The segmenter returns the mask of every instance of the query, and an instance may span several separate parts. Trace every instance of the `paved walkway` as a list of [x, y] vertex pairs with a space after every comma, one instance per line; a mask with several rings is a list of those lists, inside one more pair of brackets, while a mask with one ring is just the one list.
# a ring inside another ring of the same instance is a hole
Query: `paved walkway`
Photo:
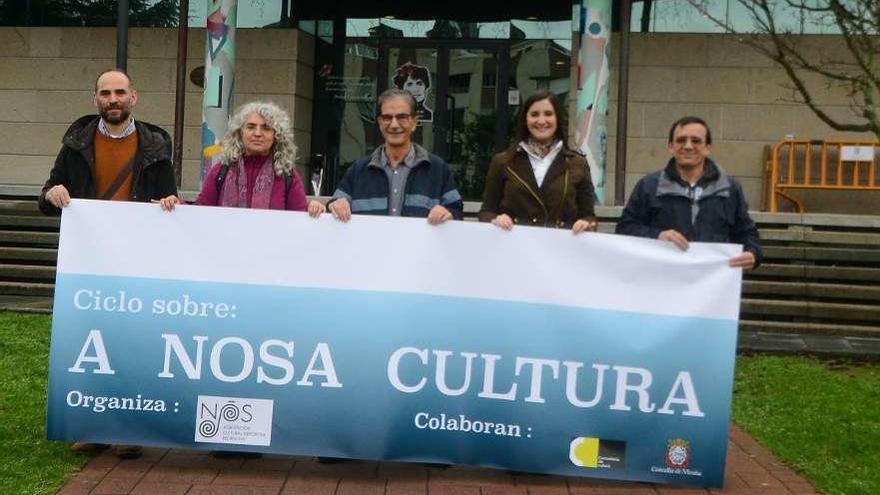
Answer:
[[431, 468], [416, 464], [359, 461], [336, 464], [319, 464], [313, 458], [269, 455], [253, 460], [231, 459], [215, 459], [206, 452], [157, 449], [147, 449], [144, 456], [138, 460], [120, 461], [108, 452], [95, 457], [59, 491], [58, 495], [353, 495], [648, 495], [696, 495], [701, 494], [758, 495], [797, 495], [818, 494], [809, 483], [774, 458], [768, 451], [737, 427], [731, 426], [724, 490], [716, 490], [554, 476], [513, 475], [504, 471], [470, 467]]

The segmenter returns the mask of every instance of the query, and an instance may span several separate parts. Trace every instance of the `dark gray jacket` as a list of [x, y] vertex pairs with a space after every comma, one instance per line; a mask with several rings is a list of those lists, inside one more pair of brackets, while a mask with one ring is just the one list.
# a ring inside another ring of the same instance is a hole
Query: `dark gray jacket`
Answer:
[[[60, 184], [64, 185], [72, 198], [96, 199], [95, 173], [94, 139], [99, 120], [99, 115], [88, 115], [78, 119], [69, 127], [62, 140], [62, 147], [39, 197], [39, 208], [46, 215], [60, 216], [60, 210], [47, 201], [45, 197], [47, 191], [54, 186]], [[133, 166], [133, 180], [130, 200], [134, 201], [147, 202], [177, 193], [176, 182], [171, 161], [171, 137], [158, 126], [135, 120], [138, 137], [138, 145]]]
[[740, 184], [712, 161], [707, 158], [703, 175], [693, 188], [679, 176], [672, 158], [663, 170], [645, 176], [636, 185], [616, 227], [616, 233], [656, 239], [663, 230], [673, 229], [684, 235], [689, 241], [737, 243], [743, 245], [744, 250], [754, 253], [757, 266], [761, 262], [762, 254], [757, 227], [748, 214], [748, 206]]

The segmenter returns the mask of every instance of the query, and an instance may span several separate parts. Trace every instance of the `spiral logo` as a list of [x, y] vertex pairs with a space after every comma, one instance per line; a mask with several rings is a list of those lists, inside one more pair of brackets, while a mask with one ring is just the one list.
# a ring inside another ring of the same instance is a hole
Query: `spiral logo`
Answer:
[[223, 420], [227, 422], [233, 422], [238, 420], [240, 412], [236, 404], [228, 403], [221, 407], [220, 415]]
[[231, 397], [207, 396], [199, 395], [196, 410], [194, 426], [194, 440], [197, 442], [269, 446], [271, 442], [273, 407], [273, 401], [264, 399]]
[[212, 437], [217, 434], [218, 430], [219, 422], [213, 422], [209, 420], [204, 420], [200, 422], [198, 429], [200, 434], [204, 437], [208, 438]]

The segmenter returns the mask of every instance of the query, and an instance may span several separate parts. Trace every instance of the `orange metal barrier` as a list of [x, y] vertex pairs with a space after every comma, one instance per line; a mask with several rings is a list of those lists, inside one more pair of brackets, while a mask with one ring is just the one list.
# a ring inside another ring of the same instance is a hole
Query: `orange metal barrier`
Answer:
[[770, 212], [778, 211], [778, 200], [780, 196], [794, 205], [798, 213], [804, 213], [805, 209], [803, 203], [790, 194], [791, 189], [874, 191], [880, 191], [880, 177], [878, 177], [877, 152], [880, 148], [880, 141], [831, 141], [783, 140], [772, 147], [768, 161], [766, 173], [769, 186], [767, 190], [767, 205]]

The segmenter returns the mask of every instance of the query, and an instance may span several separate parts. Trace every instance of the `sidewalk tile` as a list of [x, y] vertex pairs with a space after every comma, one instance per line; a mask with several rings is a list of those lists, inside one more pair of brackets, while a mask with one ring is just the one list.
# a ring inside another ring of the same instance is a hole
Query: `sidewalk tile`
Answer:
[[209, 485], [194, 485], [186, 495], [278, 495], [280, 489], [272, 487], [259, 487], [236, 485], [213, 484]]
[[430, 470], [428, 475], [429, 481], [433, 482], [477, 486], [508, 486], [512, 487], [514, 484], [514, 477], [507, 472], [493, 469], [454, 466], [443, 470]]
[[738, 474], [748, 486], [754, 489], [758, 489], [783, 488], [782, 482], [781, 482], [770, 475], [766, 470], [762, 472], [740, 472]]
[[380, 478], [393, 479], [401, 479], [415, 481], [420, 480], [424, 482], [428, 477], [429, 468], [417, 463], [387, 462], [381, 462], [378, 466], [377, 476]]
[[803, 479], [796, 481], [786, 481], [782, 484], [794, 495], [818, 495], [819, 493], [810, 483], [805, 481]]
[[231, 485], [239, 485], [255, 487], [272, 487], [280, 489], [284, 483], [286, 476], [286, 472], [261, 470], [263, 471], [259, 471], [240, 469], [229, 469], [220, 471], [212, 484]]
[[154, 482], [142, 482], [137, 484], [130, 494], [133, 495], [185, 495], [190, 489], [192, 485], [188, 483]]
[[292, 469], [297, 460], [296, 458], [289, 456], [288, 457], [278, 458], [269, 458], [249, 459], [245, 460], [240, 469], [264, 470], [269, 471], [288, 471]]
[[627, 487], [616, 486], [594, 487], [592, 493], [594, 495], [655, 495], [658, 493], [653, 486], [645, 485], [639, 485], [637, 486], [625, 486]]
[[428, 495], [480, 495], [480, 488], [477, 486], [472, 486], [460, 485], [445, 483], [433, 483], [429, 481], [428, 486]]
[[141, 479], [151, 468], [152, 464], [140, 462], [136, 463], [125, 462], [121, 462], [106, 474], [106, 478], [126, 478]]
[[213, 468], [200, 467], [194, 468], [188, 468], [173, 466], [156, 465], [143, 477], [143, 482], [154, 482], [158, 483], [163, 482], [193, 484], [210, 484], [217, 476], [220, 470]]
[[378, 479], [342, 479], [337, 488], [336, 495], [383, 495], [385, 492], [386, 481]]
[[709, 492], [704, 488], [696, 487], [674, 486], [656, 486], [656, 493], [659, 495], [705, 495]]
[[[427, 495], [427, 478], [425, 475], [424, 479], [418, 480], [414, 479], [388, 478], [387, 481], [385, 495]], [[485, 495], [485, 487], [483, 490]]]
[[88, 495], [98, 484], [101, 480], [98, 478], [77, 478], [75, 475], [71, 480], [56, 493], [56, 495]]
[[323, 464], [314, 459], [308, 459], [296, 463], [293, 468], [292, 473], [299, 475], [312, 475], [345, 478], [372, 479], [377, 477], [378, 463], [371, 461], [358, 461], [354, 460], [328, 464]]
[[529, 495], [529, 492], [527, 488], [521, 486], [517, 487], [495, 486], [483, 486], [479, 489], [481, 490], [481, 495]]
[[318, 477], [306, 478], [290, 476], [286, 481], [281, 491], [281, 495], [334, 495], [339, 484], [339, 479], [332, 477]]
[[91, 493], [91, 495], [128, 495], [132, 490], [139, 480], [131, 478], [105, 478], [95, 487]]

